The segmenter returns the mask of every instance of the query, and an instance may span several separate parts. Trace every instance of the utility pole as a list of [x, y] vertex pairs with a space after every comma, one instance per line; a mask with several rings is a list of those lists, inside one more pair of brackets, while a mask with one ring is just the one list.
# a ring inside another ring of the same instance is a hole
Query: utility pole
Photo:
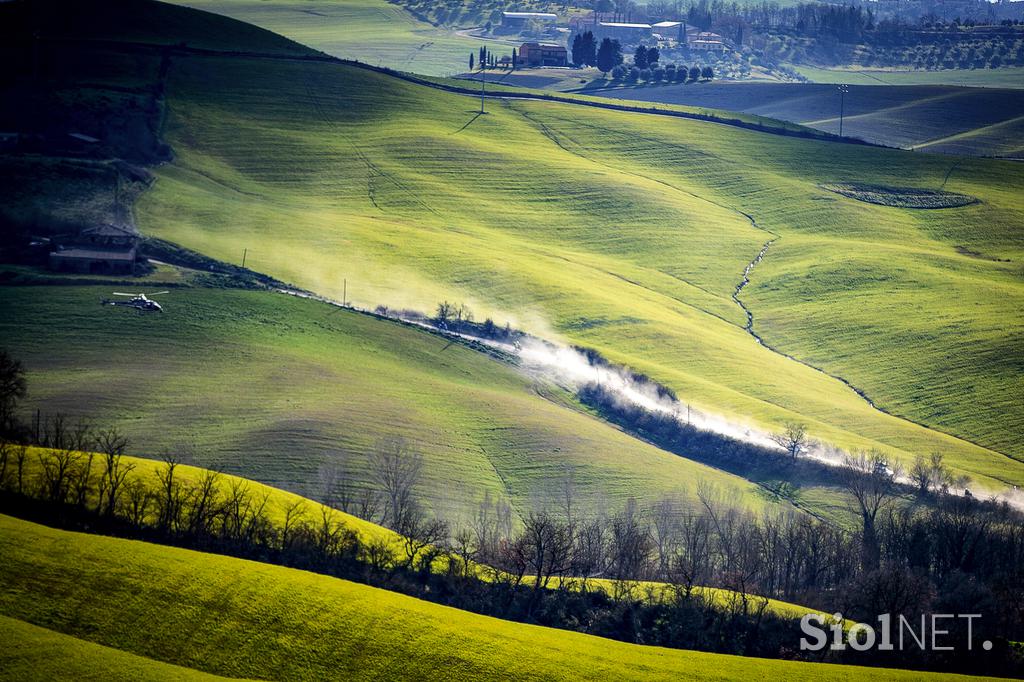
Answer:
[[837, 87], [840, 94], [840, 115], [839, 136], [842, 137], [843, 135], [844, 101], [845, 95], [848, 91], [848, 86], [845, 84], [841, 84]]
[[481, 91], [480, 110], [480, 114], [485, 114], [484, 107], [485, 94], [486, 74], [484, 69], [484, 65], [480, 64], [481, 84]]
[[343, 298], [342, 303], [343, 307], [347, 307], [347, 278], [343, 280]]
[[245, 264], [247, 255], [247, 247], [243, 249], [243, 256], [241, 264], [241, 268], [245, 268]]

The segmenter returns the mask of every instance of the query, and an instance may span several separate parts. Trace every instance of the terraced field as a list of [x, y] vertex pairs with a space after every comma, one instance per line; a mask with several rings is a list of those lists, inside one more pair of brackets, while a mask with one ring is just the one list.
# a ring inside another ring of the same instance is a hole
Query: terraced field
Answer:
[[[966, 155], [1022, 158], [1024, 151], [1024, 90], [1004, 87], [972, 88], [943, 85], [886, 85], [870, 83], [850, 86], [845, 98], [843, 134], [883, 145], [924, 151]], [[700, 106], [750, 113], [789, 121], [832, 133], [839, 133], [839, 95], [834, 85], [793, 83], [733, 83], [721, 82], [643, 87], [622, 87], [590, 92], [620, 99]]]
[[706, 481], [744, 499], [756, 509], [766, 505], [752, 483], [654, 448], [568, 406], [568, 396], [549, 386], [540, 385], [484, 354], [420, 330], [280, 294], [181, 288], [165, 297], [166, 314], [142, 316], [131, 310], [102, 308], [97, 303], [110, 287], [3, 287], [0, 297], [0, 333], [7, 349], [26, 363], [31, 391], [29, 406], [88, 417], [101, 426], [116, 424], [129, 435], [137, 452], [156, 458], [165, 452], [194, 456], [194, 462], [316, 497], [322, 493], [319, 471], [324, 464], [338, 465], [364, 486], [372, 480], [366, 455], [384, 437], [401, 437], [424, 456], [426, 465], [420, 495], [435, 512], [456, 521], [473, 514], [485, 492], [508, 500], [518, 513], [556, 502], [571, 471], [582, 509], [621, 505], [627, 497], [650, 501], [667, 494], [693, 499], [697, 481]]
[[[835, 680], [927, 680], [939, 677], [925, 673], [746, 658], [632, 645], [579, 634], [508, 622], [455, 610], [378, 589], [297, 570], [132, 541], [58, 531], [0, 515], [0, 569], [5, 577], [5, 589], [0, 594], [0, 641], [69, 639], [37, 630], [36, 626], [79, 639], [75, 649], [122, 663], [133, 655], [226, 676], [266, 679], [367, 679], [415, 677], [534, 679], [605, 679], [728, 680], [754, 677], [818, 680], [824, 675]], [[80, 669], [92, 664], [91, 660], [71, 662]], [[127, 654], [99, 647], [116, 646]]]

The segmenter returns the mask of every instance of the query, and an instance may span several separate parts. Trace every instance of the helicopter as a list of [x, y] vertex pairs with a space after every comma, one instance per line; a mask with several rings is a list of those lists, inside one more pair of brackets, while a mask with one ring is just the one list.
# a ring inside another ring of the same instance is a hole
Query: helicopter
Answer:
[[100, 300], [102, 305], [121, 306], [134, 308], [141, 312], [163, 312], [162, 306], [155, 301], [151, 300], [148, 296], [155, 296], [170, 293], [169, 291], [162, 291], [148, 294], [142, 293], [130, 293], [114, 292], [113, 296], [131, 297], [127, 300], [105, 299]]

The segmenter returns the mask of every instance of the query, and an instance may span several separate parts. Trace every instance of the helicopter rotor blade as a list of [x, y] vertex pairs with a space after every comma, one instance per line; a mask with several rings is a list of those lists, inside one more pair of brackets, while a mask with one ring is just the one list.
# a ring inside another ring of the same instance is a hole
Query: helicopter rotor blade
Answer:
[[129, 293], [113, 292], [113, 295], [120, 296], [125, 296], [134, 297], [139, 295], [140, 294]]
[[146, 294], [146, 296], [153, 296], [166, 294], [170, 293], [170, 292], [166, 290], [164, 291]]

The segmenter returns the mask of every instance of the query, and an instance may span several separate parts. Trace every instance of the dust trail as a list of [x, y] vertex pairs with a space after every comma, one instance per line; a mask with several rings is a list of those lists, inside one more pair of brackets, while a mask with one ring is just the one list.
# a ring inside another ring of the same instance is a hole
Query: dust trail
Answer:
[[[598, 385], [624, 403], [638, 407], [649, 412], [671, 416], [683, 424], [782, 453], [783, 448], [771, 439], [772, 434], [752, 426], [695, 408], [680, 400], [670, 391], [655, 382], [624, 367], [608, 363], [595, 354], [519, 332], [509, 341], [495, 339], [473, 333], [440, 327], [425, 315], [414, 311], [391, 312], [384, 314], [337, 301], [302, 290], [280, 288], [279, 293], [319, 301], [337, 307], [385, 318], [495, 350], [530, 377], [556, 385], [573, 392], [587, 385]], [[832, 467], [849, 468], [849, 452], [827, 443], [811, 440], [801, 454], [802, 458], [811, 459]], [[1024, 492], [1015, 487], [998, 492], [980, 489], [969, 483], [949, 489], [951, 494], [963, 495], [969, 490], [982, 499], [993, 498], [1024, 512]], [[896, 481], [905, 485], [914, 485], [905, 468], [897, 472]], [[759, 259], [755, 259], [748, 268], [753, 267]]]

